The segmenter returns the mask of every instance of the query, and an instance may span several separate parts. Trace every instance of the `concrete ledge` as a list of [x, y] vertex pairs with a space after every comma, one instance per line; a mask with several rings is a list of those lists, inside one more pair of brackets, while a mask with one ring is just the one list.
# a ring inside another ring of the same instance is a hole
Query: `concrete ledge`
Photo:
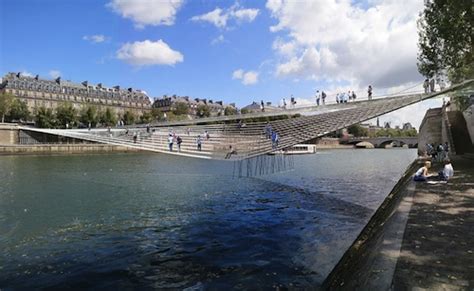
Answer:
[[373, 255], [375, 248], [379, 247], [383, 240], [383, 234], [385, 225], [392, 217], [403, 199], [407, 194], [406, 189], [411, 180], [413, 174], [419, 166], [418, 160], [415, 160], [408, 168], [378, 209], [371, 218], [359, 235], [334, 268], [322, 284], [323, 290], [353, 290], [361, 287], [371, 274], [367, 274], [367, 266], [369, 262], [374, 260]]

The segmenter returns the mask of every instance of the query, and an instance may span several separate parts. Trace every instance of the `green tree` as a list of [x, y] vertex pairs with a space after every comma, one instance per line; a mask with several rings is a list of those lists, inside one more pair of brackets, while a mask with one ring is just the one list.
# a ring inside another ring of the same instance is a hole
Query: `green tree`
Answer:
[[159, 120], [163, 119], [164, 115], [161, 109], [157, 108], [152, 108], [151, 113], [152, 116], [154, 120]]
[[230, 106], [226, 106], [228, 107], [225, 107], [224, 111], [224, 115], [228, 116], [233, 115], [234, 115], [238, 112], [237, 111], [234, 107]]
[[249, 113], [249, 110], [244, 108], [245, 109], [241, 109], [241, 114], [245, 114]]
[[76, 111], [72, 104], [68, 102], [67, 102], [60, 104], [56, 109], [56, 119], [58, 123], [58, 127], [65, 128], [67, 123], [71, 128], [73, 125], [77, 120]]
[[[116, 124], [117, 122], [117, 118], [114, 112], [108, 107], [107, 107], [105, 111], [101, 112], [99, 120], [102, 124], [108, 126], [112, 126]], [[128, 124], [127, 122], [126, 124]]]
[[90, 123], [92, 127], [96, 127], [97, 123], [98, 123], [99, 115], [95, 106], [84, 106], [81, 111], [80, 114], [79, 121], [82, 123], [86, 126], [90, 125], [88, 124]]
[[205, 117], [209, 117], [211, 113], [210, 107], [209, 106], [204, 104], [199, 104], [196, 110], [197, 114], [197, 116], [201, 118]]
[[30, 117], [30, 113], [28, 109], [27, 103], [18, 99], [14, 99], [10, 106], [10, 110], [7, 116], [6, 117], [8, 121], [27, 121]]
[[127, 125], [130, 125], [134, 123], [135, 121], [135, 115], [130, 111], [126, 111], [123, 116], [124, 123]]
[[447, 68], [449, 79], [453, 82], [457, 82], [474, 77], [473, 50], [473, 22], [474, 17], [472, 0], [431, 0], [425, 2], [425, 8], [418, 21], [419, 44], [418, 65], [419, 72], [427, 77], [431, 77]]
[[367, 129], [363, 127], [359, 124], [355, 124], [348, 127], [348, 133], [351, 134], [356, 137], [364, 137], [368, 136], [368, 129]]
[[153, 117], [151, 113], [147, 111], [145, 111], [140, 117], [140, 122], [143, 123], [150, 123], [153, 119]]
[[35, 115], [35, 126], [41, 128], [54, 128], [56, 123], [55, 117], [51, 108], [40, 107], [37, 111]]
[[9, 93], [3, 92], [4, 93], [0, 94], [0, 108], [1, 122], [3, 123], [5, 120], [5, 116], [10, 112], [10, 108], [12, 103], [14, 99], [14, 97], [13, 95]]
[[173, 106], [172, 111], [175, 115], [187, 115], [189, 111], [189, 109], [188, 105], [184, 102], [175, 102]]

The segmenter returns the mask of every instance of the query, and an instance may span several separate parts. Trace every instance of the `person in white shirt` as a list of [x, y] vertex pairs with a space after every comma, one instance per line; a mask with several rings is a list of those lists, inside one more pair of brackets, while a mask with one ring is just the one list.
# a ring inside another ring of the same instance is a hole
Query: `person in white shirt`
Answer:
[[454, 174], [454, 170], [451, 163], [449, 159], [445, 159], [444, 163], [444, 167], [439, 173], [439, 179], [443, 181], [448, 181]]
[[174, 139], [173, 135], [170, 133], [168, 138], [169, 150], [169, 151], [173, 151], [173, 147]]

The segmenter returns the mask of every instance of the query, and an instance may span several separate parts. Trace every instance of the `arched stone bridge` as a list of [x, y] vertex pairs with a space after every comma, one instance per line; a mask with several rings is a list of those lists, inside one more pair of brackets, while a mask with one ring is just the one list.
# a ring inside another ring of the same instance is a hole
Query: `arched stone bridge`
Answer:
[[370, 137], [365, 138], [361, 137], [363, 138], [351, 138], [347, 140], [347, 144], [351, 144], [355, 145], [361, 142], [367, 142], [371, 144], [376, 148], [382, 148], [389, 144], [394, 143], [398, 146], [401, 146], [406, 145], [410, 148], [417, 148], [418, 144], [418, 137], [378, 137], [368, 138]]

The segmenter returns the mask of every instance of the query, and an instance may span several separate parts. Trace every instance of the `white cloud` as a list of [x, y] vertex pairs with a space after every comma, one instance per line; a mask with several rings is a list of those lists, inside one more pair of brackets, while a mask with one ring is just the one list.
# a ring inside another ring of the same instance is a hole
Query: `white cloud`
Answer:
[[273, 44], [279, 62], [275, 69], [276, 75], [280, 77], [316, 79], [323, 79], [331, 83], [348, 82], [354, 85], [364, 87], [370, 84], [379, 88], [387, 88], [415, 81], [421, 80], [416, 68], [417, 44], [417, 33], [416, 20], [423, 5], [423, 1], [399, 0], [385, 0], [369, 1], [370, 7], [363, 9], [353, 4], [348, 0], [300, 1], [268, 0], [266, 6], [276, 20], [276, 24], [270, 27], [271, 32], [280, 32]]
[[143, 42], [125, 43], [116, 53], [117, 58], [135, 66], [158, 65], [173, 65], [180, 62], [183, 62], [184, 57], [181, 53], [170, 48], [162, 39], [154, 42], [149, 40], [141, 41]]
[[224, 42], [225, 40], [224, 36], [222, 34], [212, 40], [211, 43], [213, 45], [214, 45]]
[[156, 26], [161, 25], [174, 25], [176, 14], [183, 4], [184, 0], [113, 0], [106, 5], [111, 8], [115, 12], [125, 18], [131, 19], [137, 28], [143, 28], [148, 25]]
[[87, 35], [83, 36], [83, 40], [89, 41], [93, 43], [101, 43], [107, 40], [107, 37], [103, 35], [99, 34], [101, 35]]
[[228, 25], [228, 21], [232, 19], [238, 22], [253, 22], [259, 13], [259, 9], [247, 8], [240, 8], [239, 4], [235, 4], [229, 8], [225, 10], [218, 7], [211, 11], [207, 13], [200, 15], [194, 16], [190, 19], [193, 21], [197, 21], [208, 22], [219, 28], [224, 28]]
[[241, 80], [242, 84], [247, 85], [253, 85], [257, 83], [258, 83], [258, 81], [259, 73], [254, 71], [249, 71], [245, 72], [244, 70], [240, 69], [236, 70], [235, 70], [232, 75], [232, 79], [234, 79]]
[[214, 10], [204, 14], [192, 17], [191, 20], [194, 21], [199, 21], [208, 22], [214, 25], [219, 28], [222, 28], [226, 26], [229, 15], [219, 8], [214, 9]]
[[21, 72], [21, 76], [29, 77], [33, 77], [33, 74], [31, 72], [24, 70]]
[[57, 78], [61, 76], [61, 72], [58, 70], [50, 70], [49, 73], [50, 77], [53, 78]]

